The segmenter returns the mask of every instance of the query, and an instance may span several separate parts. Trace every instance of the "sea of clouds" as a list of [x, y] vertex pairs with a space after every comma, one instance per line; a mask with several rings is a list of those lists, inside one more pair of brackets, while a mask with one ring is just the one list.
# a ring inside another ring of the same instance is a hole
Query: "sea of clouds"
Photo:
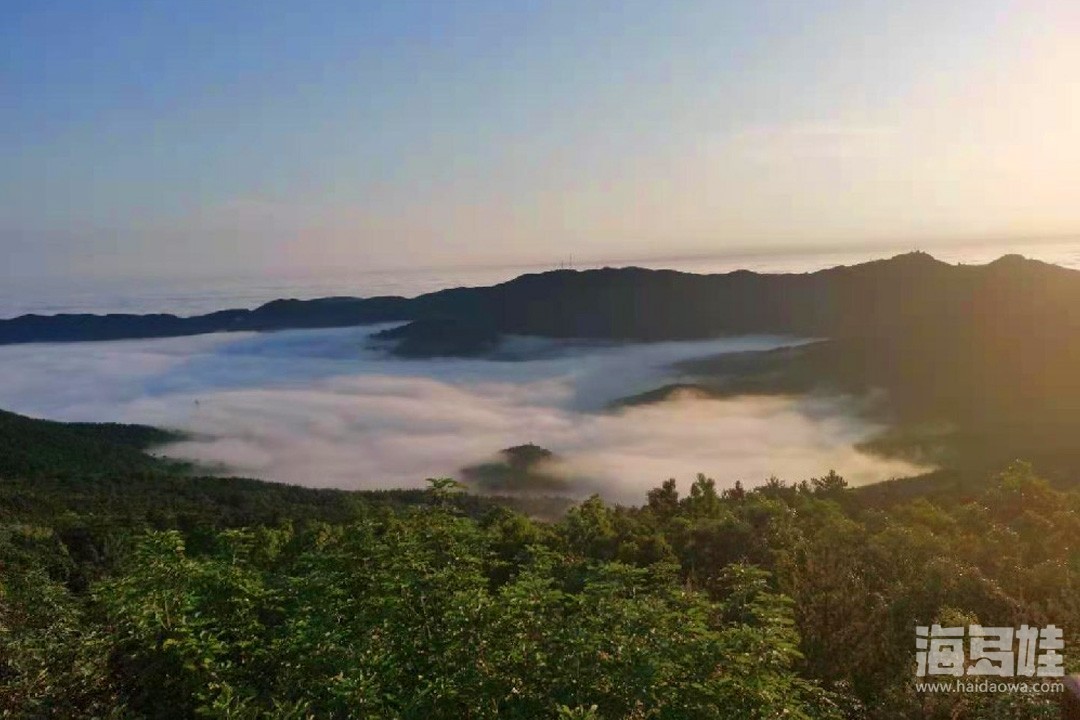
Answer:
[[676, 361], [726, 352], [767, 349], [793, 343], [790, 338], [752, 337], [697, 342], [609, 345], [511, 340], [499, 359], [402, 360], [370, 348], [369, 335], [380, 328], [349, 328], [95, 343], [0, 346], [0, 408], [49, 419], [145, 423], [188, 431], [191, 438], [159, 449], [166, 455], [215, 465], [224, 472], [310, 486], [358, 489], [422, 486], [426, 477], [449, 476], [510, 446], [533, 441], [563, 456], [568, 473], [591, 478], [611, 499], [640, 503], [646, 491], [672, 476], [684, 487], [699, 471], [715, 478], [721, 487], [758, 484], [771, 476], [795, 482], [834, 469], [858, 485], [922, 471], [905, 462], [884, 460], [857, 451], [854, 446], [880, 429], [859, 418], [850, 399], [821, 397], [709, 399], [685, 395], [660, 404], [609, 409], [612, 401], [680, 379], [670, 367]]

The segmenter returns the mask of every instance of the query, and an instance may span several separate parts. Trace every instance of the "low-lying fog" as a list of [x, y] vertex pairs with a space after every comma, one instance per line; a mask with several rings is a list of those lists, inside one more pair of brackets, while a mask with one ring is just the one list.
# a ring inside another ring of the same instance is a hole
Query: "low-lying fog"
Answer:
[[371, 327], [117, 342], [0, 347], [0, 408], [50, 419], [144, 423], [190, 431], [194, 438], [161, 449], [169, 456], [222, 465], [235, 474], [306, 485], [355, 489], [421, 486], [426, 477], [456, 475], [461, 467], [486, 459], [502, 448], [533, 441], [564, 457], [573, 474], [594, 478], [612, 499], [640, 503], [646, 490], [673, 476], [684, 486], [700, 471], [716, 478], [719, 486], [759, 484], [771, 475], [793, 482], [835, 469], [856, 485], [919, 472], [910, 464], [867, 456], [852, 447], [879, 429], [858, 419], [843, 399], [744, 398], [724, 400], [685, 397], [655, 405], [606, 410], [609, 402], [677, 379], [668, 366], [678, 360], [732, 351], [766, 349], [792, 343], [790, 339], [761, 337], [625, 346], [571, 345], [522, 340], [510, 343], [506, 352], [528, 360], [405, 360], [387, 357], [366, 347]]

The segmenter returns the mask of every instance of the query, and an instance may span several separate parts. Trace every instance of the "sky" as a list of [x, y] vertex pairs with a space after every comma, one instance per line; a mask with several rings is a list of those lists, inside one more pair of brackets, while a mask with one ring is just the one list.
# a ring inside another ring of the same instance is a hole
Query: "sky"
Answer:
[[876, 243], [1080, 236], [1080, 4], [1072, 0], [797, 0], [642, 2], [575, 1], [255, 0], [5, 0], [0, 6], [0, 243], [8, 276], [166, 275], [488, 264], [720, 253], [755, 248], [853, 247]]

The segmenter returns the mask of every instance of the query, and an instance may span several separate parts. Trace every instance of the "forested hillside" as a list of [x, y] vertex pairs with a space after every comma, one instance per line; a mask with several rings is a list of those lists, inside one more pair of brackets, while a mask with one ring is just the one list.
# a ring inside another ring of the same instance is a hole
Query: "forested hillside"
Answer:
[[703, 476], [680, 494], [674, 482], [663, 483], [634, 509], [588, 499], [555, 522], [541, 522], [492, 502], [461, 494], [450, 480], [433, 481], [428, 491], [366, 494], [311, 490], [244, 480], [174, 477], [160, 469], [131, 476], [123, 463], [90, 475], [0, 479], [0, 717], [439, 718], [1055, 718], [1057, 698], [1038, 694], [917, 694], [914, 689], [914, 628], [916, 624], [1057, 625], [1066, 629], [1066, 659], [1080, 629], [1080, 496], [1053, 490], [1023, 464], [1012, 467], [974, 496], [939, 492], [933, 502], [851, 490], [834, 474], [789, 487], [774, 481], [754, 490], [719, 491]]
[[490, 348], [491, 342], [506, 334], [559, 338], [651, 341], [696, 339], [745, 334], [768, 333], [837, 338], [944, 338], [960, 332], [973, 342], [995, 342], [1010, 335], [1052, 331], [1064, 346], [1072, 347], [1079, 325], [1074, 309], [1080, 299], [1080, 272], [1016, 256], [1006, 256], [986, 265], [951, 265], [917, 252], [875, 261], [796, 274], [766, 274], [744, 271], [708, 275], [630, 267], [580, 271], [564, 270], [527, 274], [493, 286], [451, 288], [414, 297], [339, 297], [310, 300], [276, 300], [251, 310], [233, 309], [185, 318], [169, 314], [29, 315], [0, 320], [0, 344], [181, 336], [204, 333], [350, 326], [391, 322], [413, 322], [413, 326], [387, 337], [401, 342], [406, 355], [479, 354]]
[[176, 439], [175, 434], [155, 428], [137, 425], [74, 423], [64, 423], [35, 419], [0, 410], [0, 477], [49, 477], [106, 473], [142, 474], [157, 469], [164, 469], [169, 465], [144, 453], [144, 449]]

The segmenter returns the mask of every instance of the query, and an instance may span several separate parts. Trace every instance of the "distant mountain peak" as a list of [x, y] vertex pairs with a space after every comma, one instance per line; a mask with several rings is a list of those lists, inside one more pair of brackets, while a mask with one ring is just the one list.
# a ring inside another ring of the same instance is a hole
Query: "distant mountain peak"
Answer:
[[914, 250], [909, 252], [898, 254], [882, 262], [894, 264], [902, 264], [934, 266], [947, 264], [927, 252], [919, 250]]
[[988, 264], [994, 266], [1017, 266], [1034, 262], [1021, 254], [1011, 253], [1002, 256]]
[[827, 275], [838, 272], [845, 275], [850, 274], [876, 274], [881, 273], [892, 274], [899, 272], [904, 274], [945, 269], [954, 267], [924, 251], [914, 250], [889, 257], [848, 265], [842, 265], [816, 272]]

